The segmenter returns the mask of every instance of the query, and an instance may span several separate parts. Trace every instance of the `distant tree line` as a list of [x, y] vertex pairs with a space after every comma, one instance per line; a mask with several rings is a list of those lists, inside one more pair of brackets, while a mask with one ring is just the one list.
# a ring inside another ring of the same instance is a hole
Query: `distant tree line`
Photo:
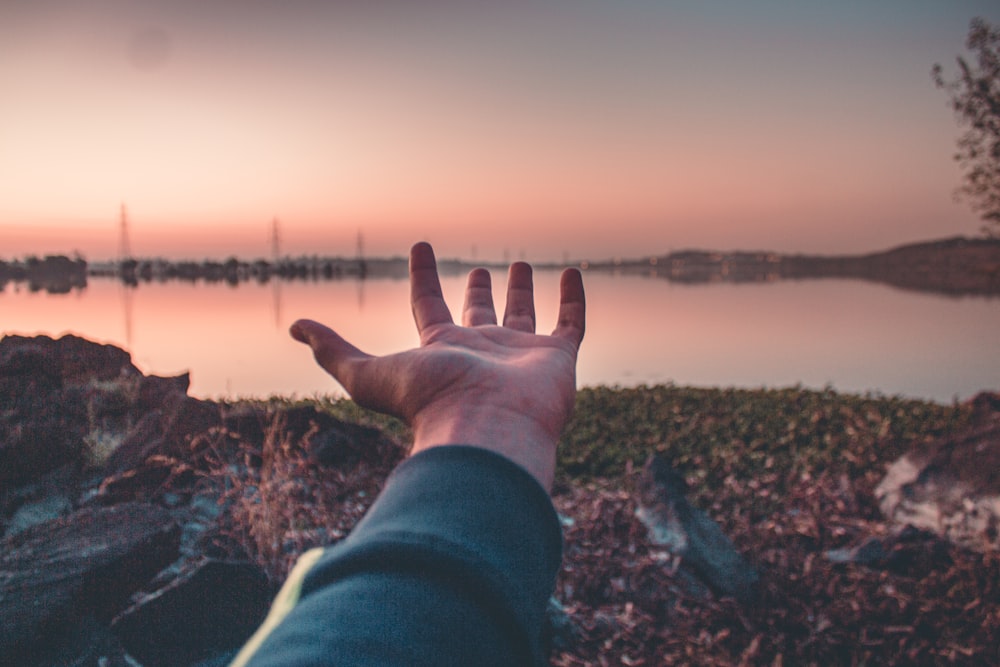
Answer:
[[331, 280], [348, 277], [357, 278], [366, 276], [368, 272], [367, 264], [364, 260], [333, 258], [308, 258], [290, 259], [271, 262], [262, 259], [247, 261], [233, 257], [223, 261], [207, 260], [199, 262], [193, 261], [171, 261], [163, 259], [127, 260], [93, 275], [114, 275], [127, 284], [137, 284], [141, 282], [162, 282], [173, 280], [192, 282], [204, 281], [213, 283], [224, 282], [235, 286], [242, 282], [253, 281], [265, 283], [272, 279], [293, 280]]
[[8, 282], [27, 282], [31, 291], [46, 291], [52, 293], [67, 293], [74, 289], [81, 289], [87, 286], [87, 262], [79, 257], [72, 259], [62, 255], [50, 255], [43, 258], [30, 256], [22, 261], [15, 260], [10, 262], [0, 260], [0, 289], [4, 288]]

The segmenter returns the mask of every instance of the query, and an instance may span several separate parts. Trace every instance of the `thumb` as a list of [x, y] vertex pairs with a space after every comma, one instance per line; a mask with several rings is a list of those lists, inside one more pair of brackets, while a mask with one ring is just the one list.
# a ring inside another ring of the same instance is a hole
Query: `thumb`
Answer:
[[292, 324], [289, 331], [292, 338], [309, 346], [312, 350], [317, 363], [350, 391], [347, 385], [349, 368], [352, 363], [366, 359], [370, 356], [351, 344], [330, 328], [320, 323], [306, 319], [301, 319]]

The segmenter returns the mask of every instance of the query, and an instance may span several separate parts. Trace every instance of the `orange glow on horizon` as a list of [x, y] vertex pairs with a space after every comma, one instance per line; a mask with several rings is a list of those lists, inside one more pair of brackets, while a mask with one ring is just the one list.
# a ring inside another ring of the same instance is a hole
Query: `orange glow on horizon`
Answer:
[[352, 254], [360, 231], [370, 255], [400, 255], [417, 239], [432, 239], [442, 254], [495, 258], [524, 249], [528, 258], [639, 256], [683, 247], [760, 248], [786, 252], [869, 252], [916, 240], [975, 233], [981, 225], [968, 208], [951, 200], [961, 175], [950, 159], [957, 131], [944, 97], [927, 76], [933, 62], [949, 62], [960, 49], [970, 15], [996, 16], [996, 8], [980, 0], [888, 10], [880, 6], [794, 6], [748, 10], [740, 3], [637, 3], [607, 8], [567, 2], [533, 9], [498, 4], [459, 11], [422, 5], [424, 18], [320, 2], [296, 12], [221, 0], [210, 13], [193, 12], [188, 4], [135, 1], [126, 13], [55, 0], [39, 5], [0, 5], [0, 83], [5, 91], [3, 149], [0, 153], [0, 257], [79, 251], [90, 260], [115, 257], [118, 202], [129, 205], [135, 254], [181, 258], [269, 256], [268, 224], [275, 215], [282, 221], [284, 251], [290, 254]]

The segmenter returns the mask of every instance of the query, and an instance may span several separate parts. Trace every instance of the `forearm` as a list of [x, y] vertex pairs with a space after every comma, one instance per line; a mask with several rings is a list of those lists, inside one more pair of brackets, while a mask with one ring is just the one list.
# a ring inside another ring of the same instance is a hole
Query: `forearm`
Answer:
[[305, 664], [412, 665], [449, 664], [522, 665], [540, 660], [539, 635], [546, 602], [551, 593], [562, 550], [557, 518], [546, 493], [529, 474], [503, 457], [473, 447], [435, 447], [413, 456], [396, 470], [371, 510], [345, 541], [327, 551], [305, 577], [299, 603], [263, 644], [249, 665]]

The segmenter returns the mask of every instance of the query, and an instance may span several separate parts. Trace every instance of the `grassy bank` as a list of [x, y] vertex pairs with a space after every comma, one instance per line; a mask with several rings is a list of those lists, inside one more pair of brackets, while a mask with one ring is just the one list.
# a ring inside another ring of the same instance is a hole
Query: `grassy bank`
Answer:
[[[597, 481], [608, 487], [629, 489], [632, 476], [652, 453], [663, 455], [687, 478], [692, 503], [721, 514], [736, 510], [757, 521], [778, 509], [790, 490], [811, 479], [843, 479], [864, 496], [869, 495], [889, 464], [918, 442], [944, 435], [967, 426], [972, 412], [967, 403], [949, 404], [877, 395], [858, 395], [796, 387], [777, 389], [717, 389], [663, 385], [632, 388], [598, 387], [580, 389], [575, 410], [559, 445], [556, 489]], [[316, 406], [343, 420], [376, 427], [400, 443], [409, 443], [410, 433], [400, 421], [362, 409], [348, 399], [317, 399]], [[752, 494], [752, 498], [723, 491], [736, 487]]]
[[[655, 452], [668, 457], [679, 470], [695, 480], [693, 493], [710, 495], [731, 477], [747, 482], [768, 479], [776, 483], [807, 475], [830, 474], [857, 478], [883, 469], [917, 440], [937, 436], [966, 425], [971, 414], [967, 405], [943, 405], [931, 402], [880, 396], [862, 396], [797, 388], [748, 390], [742, 389], [705, 389], [671, 386], [631, 388], [587, 388], [579, 392], [575, 414], [564, 435], [559, 454], [559, 467], [564, 480], [587, 480], [593, 478], [620, 479], [631, 466], [641, 466], [648, 455]], [[783, 487], [780, 483], [773, 491], [780, 493]]]
[[[706, 483], [716, 482], [733, 473], [751, 477], [769, 470], [790, 473], [823, 470], [855, 474], [894, 460], [915, 440], [938, 436], [967, 425], [971, 413], [967, 404], [942, 405], [934, 402], [877, 395], [857, 395], [795, 387], [779, 389], [720, 389], [661, 385], [632, 388], [590, 387], [579, 390], [575, 412], [560, 441], [558, 462], [561, 480], [622, 479], [630, 462], [639, 466], [651, 452], [668, 455], [680, 469], [704, 469]], [[409, 437], [408, 429], [395, 419], [365, 410], [346, 399], [317, 399], [317, 406], [343, 420], [374, 426], [403, 441]]]

